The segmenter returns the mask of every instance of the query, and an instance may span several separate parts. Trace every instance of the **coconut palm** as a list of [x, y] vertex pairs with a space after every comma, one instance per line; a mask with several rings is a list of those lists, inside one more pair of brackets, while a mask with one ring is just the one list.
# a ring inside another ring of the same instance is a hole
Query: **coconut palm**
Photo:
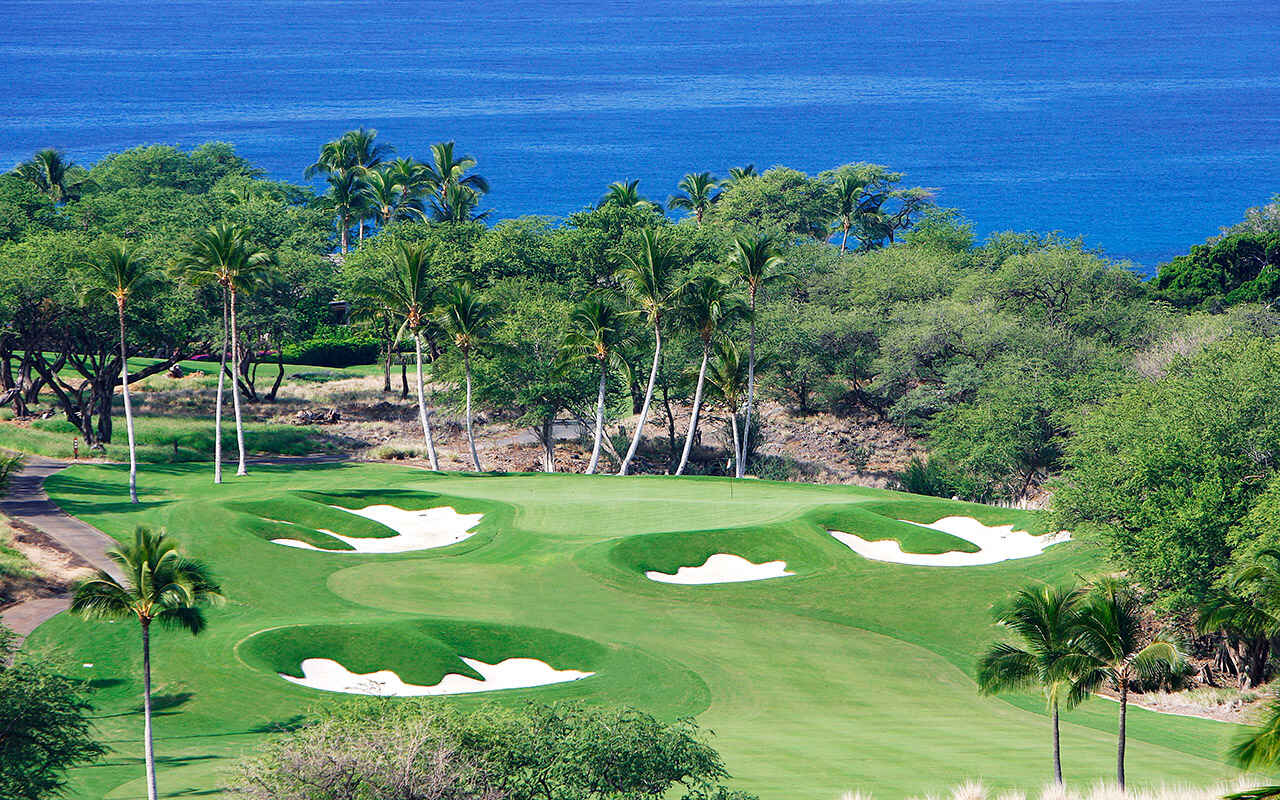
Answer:
[[793, 277], [783, 270], [785, 261], [779, 254], [774, 240], [766, 234], [753, 237], [736, 236], [730, 260], [731, 269], [738, 279], [746, 285], [748, 296], [748, 308], [750, 321], [747, 384], [743, 438], [740, 451], [735, 457], [736, 477], [740, 478], [745, 475], [745, 463], [755, 398], [756, 348], [756, 317], [757, 303], [765, 290]]
[[385, 226], [395, 220], [414, 219], [425, 220], [426, 216], [421, 199], [414, 194], [409, 186], [404, 183], [405, 179], [399, 171], [387, 168], [376, 168], [363, 171], [363, 193], [379, 225]]
[[732, 340], [725, 338], [714, 344], [715, 356], [711, 361], [707, 371], [708, 397], [711, 401], [719, 403], [728, 415], [732, 439], [735, 474], [741, 474], [742, 470], [738, 466], [738, 461], [745, 449], [741, 445], [741, 439], [738, 421], [743, 399], [746, 393], [747, 371], [739, 350]]
[[131, 503], [137, 504], [137, 466], [134, 424], [130, 397], [125, 318], [126, 305], [132, 296], [155, 277], [156, 271], [141, 258], [135, 245], [121, 243], [112, 246], [96, 257], [85, 262], [89, 282], [86, 288], [86, 296], [108, 297], [113, 301], [117, 311], [120, 338], [121, 380], [130, 462], [129, 492]]
[[87, 172], [68, 159], [59, 150], [48, 148], [39, 151], [30, 159], [17, 165], [13, 171], [14, 175], [30, 182], [43, 194], [56, 204], [76, 199], [84, 189], [90, 186]]
[[697, 334], [701, 342], [701, 358], [688, 431], [676, 474], [681, 475], [686, 467], [697, 430], [708, 363], [713, 345], [724, 335], [727, 326], [746, 313], [746, 304], [726, 279], [713, 275], [701, 275], [687, 282], [679, 291], [677, 315], [684, 328]]
[[1053, 770], [1056, 783], [1062, 784], [1059, 725], [1060, 708], [1069, 708], [1079, 700], [1069, 668], [1080, 618], [1079, 607], [1084, 594], [1079, 587], [1057, 587], [1038, 585], [1022, 589], [1014, 595], [1008, 608], [997, 613], [995, 620], [1021, 640], [1019, 644], [1000, 642], [993, 644], [980, 659], [977, 676], [980, 693], [990, 694], [1038, 687], [1043, 690], [1051, 717]]
[[[222, 349], [215, 412], [215, 483], [221, 483], [221, 419], [228, 344], [232, 360], [232, 376], [239, 376], [239, 345], [237, 315], [237, 299], [240, 294], [251, 291], [264, 279], [268, 268], [274, 261], [271, 254], [250, 244], [243, 230], [229, 223], [218, 223], [192, 235], [186, 251], [179, 259], [177, 269], [193, 285], [218, 284], [223, 298]], [[247, 474], [241, 405], [237, 382], [234, 377], [231, 382], [238, 452], [237, 476]]]
[[349, 249], [350, 229], [353, 218], [363, 219], [367, 211], [368, 201], [364, 179], [361, 174], [353, 171], [344, 171], [328, 175], [326, 181], [329, 187], [327, 197], [329, 203], [335, 213], [341, 252], [345, 255]]
[[[377, 167], [394, 152], [394, 148], [388, 144], [376, 142], [377, 130], [362, 127], [345, 133], [337, 139], [322, 145], [318, 159], [304, 171], [305, 177], [310, 178], [317, 174], [338, 175], [354, 173], [358, 176]], [[362, 242], [364, 237], [364, 217], [358, 217], [358, 237]]]
[[615, 306], [603, 297], [597, 295], [586, 299], [577, 305], [572, 312], [562, 351], [569, 359], [588, 358], [598, 361], [600, 371], [592, 454], [586, 473], [594, 474], [598, 464], [602, 444], [605, 413], [607, 376], [611, 365], [616, 364], [625, 365], [625, 360], [620, 357], [620, 349], [629, 339], [626, 325], [622, 315]]
[[122, 581], [101, 570], [77, 586], [71, 604], [71, 611], [87, 619], [118, 621], [136, 619], [141, 626], [143, 669], [144, 752], [148, 800], [155, 800], [157, 795], [152, 727], [150, 633], [152, 624], [186, 630], [195, 636], [201, 633], [207, 624], [201, 606], [222, 602], [221, 590], [202, 563], [182, 556], [174, 539], [161, 532], [155, 533], [145, 528], [137, 528], [132, 545], [122, 545], [106, 554], [124, 572]]
[[[1267, 709], [1261, 722], [1251, 729], [1232, 746], [1229, 756], [1238, 766], [1247, 771], [1270, 771], [1280, 764], [1280, 700], [1273, 700]], [[1280, 796], [1280, 786], [1273, 785], [1255, 788], [1227, 795], [1225, 800], [1269, 800]]]
[[689, 210], [693, 213], [698, 224], [702, 223], [705, 214], [719, 198], [718, 188], [721, 183], [709, 172], [685, 174], [677, 187], [683, 194], [674, 195], [668, 199], [668, 208]]
[[1261, 551], [1249, 566], [1233, 575], [1209, 597], [1200, 610], [1198, 626], [1201, 633], [1220, 633], [1224, 635], [1223, 651], [1220, 656], [1236, 674], [1241, 689], [1253, 688], [1264, 681], [1272, 648], [1271, 643], [1280, 631], [1280, 551], [1268, 548]]
[[729, 176], [723, 183], [730, 186], [744, 179], [759, 176], [753, 164], [748, 164], [743, 167], [738, 167], [730, 168], [729, 172]]
[[482, 470], [476, 449], [473, 431], [472, 402], [472, 379], [471, 362], [472, 354], [486, 341], [493, 316], [492, 309], [477, 296], [468, 283], [457, 283], [450, 288], [440, 305], [445, 329], [463, 356], [465, 383], [465, 409], [467, 437], [474, 467], [478, 471]]
[[450, 185], [442, 193], [432, 197], [432, 218], [438, 222], [465, 222], [481, 220], [489, 216], [489, 212], [475, 213], [479, 202], [479, 195], [468, 186]]
[[604, 196], [598, 203], [598, 207], [603, 207], [607, 205], [615, 205], [623, 208], [644, 207], [653, 204], [641, 196], [638, 191], [639, 180], [631, 181], [618, 181], [610, 184]]
[[1179, 669], [1186, 660], [1173, 642], [1163, 636], [1147, 637], [1142, 630], [1141, 606], [1137, 598], [1125, 584], [1114, 578], [1106, 578], [1095, 583], [1079, 606], [1075, 647], [1079, 652], [1067, 657], [1066, 670], [1074, 676], [1078, 703], [1102, 685], [1107, 684], [1117, 692], [1119, 701], [1117, 760], [1117, 783], [1122, 790], [1125, 786], [1126, 717], [1129, 691], [1135, 679], [1152, 679]]
[[850, 171], [842, 171], [836, 177], [832, 190], [832, 195], [825, 210], [834, 220], [834, 227], [841, 232], [841, 255], [847, 251], [847, 239], [858, 215], [866, 186], [866, 180], [860, 175]]
[[410, 196], [416, 198], [435, 191], [434, 179], [431, 172], [426, 165], [412, 158], [398, 158], [385, 164], [382, 168], [391, 175], [396, 183], [402, 187], [404, 192]]
[[420, 422], [431, 468], [438, 471], [439, 464], [433, 440], [426, 402], [422, 366], [422, 348], [423, 330], [428, 324], [435, 287], [430, 276], [432, 250], [424, 243], [398, 242], [395, 247], [391, 268], [391, 278], [386, 283], [365, 288], [362, 293], [368, 302], [392, 312], [400, 323], [396, 336], [397, 341], [411, 336], [415, 346], [417, 402]]
[[449, 187], [464, 187], [476, 195], [488, 193], [490, 188], [486, 179], [478, 174], [466, 174], [477, 165], [477, 160], [470, 155], [455, 156], [455, 141], [436, 143], [431, 146], [432, 158], [425, 166], [431, 183], [435, 188], [438, 197], [443, 200]]
[[672, 310], [678, 289], [674, 284], [675, 273], [678, 263], [674, 250], [657, 230], [647, 227], [642, 233], [641, 251], [637, 254], [623, 253], [624, 264], [615, 274], [632, 306], [631, 314], [642, 317], [654, 331], [654, 350], [651, 370], [638, 422], [629, 447], [620, 467], [619, 474], [625, 476], [637, 450], [648, 415], [655, 388], [662, 350], [662, 325], [666, 314]]

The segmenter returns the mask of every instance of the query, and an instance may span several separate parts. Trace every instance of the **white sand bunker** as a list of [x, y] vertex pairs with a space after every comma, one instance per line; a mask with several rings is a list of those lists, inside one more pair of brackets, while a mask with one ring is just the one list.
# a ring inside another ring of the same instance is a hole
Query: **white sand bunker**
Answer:
[[388, 505], [372, 505], [361, 509], [352, 509], [335, 506], [329, 507], [370, 519], [396, 531], [397, 536], [380, 538], [366, 537], [347, 537], [326, 529], [317, 529], [321, 532], [349, 545], [353, 550], [327, 550], [296, 539], [284, 538], [270, 540], [276, 544], [312, 550], [323, 550], [327, 552], [397, 553], [442, 547], [462, 541], [474, 534], [472, 530], [482, 518], [482, 514], [461, 514], [447, 506], [415, 511], [409, 511]]
[[303, 677], [299, 678], [280, 673], [280, 677], [293, 683], [324, 691], [358, 694], [399, 697], [448, 695], [533, 687], [575, 681], [595, 674], [574, 670], [557, 670], [541, 660], [529, 658], [509, 658], [494, 664], [463, 657], [462, 661], [483, 676], [482, 680], [454, 673], [447, 674], [434, 686], [407, 684], [393, 671], [385, 670], [364, 674], [352, 673], [334, 660], [322, 658], [308, 658], [301, 662]]
[[666, 583], [691, 585], [754, 581], [794, 575], [794, 572], [787, 571], [785, 561], [779, 560], [757, 564], [737, 555], [722, 553], [710, 555], [702, 566], [682, 566], [673, 574], [650, 570], [645, 573], [650, 580]]
[[892, 563], [921, 566], [977, 566], [1040, 555], [1049, 546], [1070, 540], [1070, 534], [1065, 531], [1038, 536], [1022, 531], [1014, 531], [1012, 525], [988, 526], [971, 517], [949, 516], [930, 524], [917, 523], [906, 520], [900, 521], [943, 532], [971, 542], [979, 547], [978, 552], [969, 553], [954, 551], [938, 554], [906, 553], [897, 540], [868, 541], [852, 534], [831, 530], [831, 535], [865, 558]]

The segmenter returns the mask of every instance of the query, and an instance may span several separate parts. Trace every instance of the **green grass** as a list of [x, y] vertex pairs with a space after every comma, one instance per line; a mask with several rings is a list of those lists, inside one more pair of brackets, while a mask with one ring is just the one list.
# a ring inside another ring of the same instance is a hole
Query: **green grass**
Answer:
[[[855, 787], [885, 798], [936, 793], [971, 777], [997, 789], [1039, 787], [1049, 775], [1047, 716], [1037, 697], [980, 698], [970, 675], [977, 654], [999, 632], [990, 624], [990, 605], [1026, 581], [1058, 581], [1099, 568], [1096, 557], [1080, 543], [1056, 546], [1040, 557], [981, 567], [946, 569], [899, 566], [864, 560], [826, 534], [828, 524], [868, 538], [896, 536], [908, 550], [946, 550], [946, 536], [897, 522], [900, 517], [928, 523], [950, 513], [1044, 530], [1044, 519], [1034, 514], [861, 488], [699, 478], [436, 474], [394, 466], [342, 464], [299, 469], [259, 468], [217, 487], [204, 466], [169, 465], [144, 469], [142, 507], [129, 508], [121, 467], [80, 465], [50, 479], [47, 489], [60, 506], [120, 539], [140, 523], [165, 527], [217, 571], [231, 602], [210, 613], [210, 629], [200, 638], [161, 632], [155, 643], [155, 673], [162, 711], [156, 722], [161, 791], [172, 797], [215, 793], [233, 760], [316, 707], [347, 698], [291, 685], [275, 673], [297, 674], [304, 657], [330, 657], [359, 672], [393, 668], [409, 681], [431, 683], [465, 656], [489, 661], [515, 656], [541, 657], [557, 668], [595, 670], [586, 680], [535, 689], [439, 700], [461, 706], [570, 698], [633, 704], [667, 718], [693, 715], [710, 730], [738, 786], [771, 798], [830, 800]], [[75, 772], [71, 797], [134, 798], [141, 794], [138, 646], [135, 626], [83, 622], [64, 615], [39, 628], [28, 645], [94, 682], [99, 732], [115, 751], [104, 762]], [[325, 506], [378, 502], [413, 508], [443, 502], [486, 515], [473, 538], [444, 549], [394, 555], [313, 552], [272, 545], [263, 518], [288, 519], [359, 535], [386, 535], [381, 527]], [[1132, 783], [1211, 782], [1234, 774], [1221, 760], [1236, 726], [1130, 709], [1130, 773]], [[1113, 771], [1115, 705], [1096, 700], [1064, 717], [1063, 742], [1066, 777], [1080, 784], [1106, 777]], [[642, 572], [694, 564], [722, 550], [760, 561], [784, 557], [799, 575], [778, 580], [711, 586], [676, 586], [648, 581]]]

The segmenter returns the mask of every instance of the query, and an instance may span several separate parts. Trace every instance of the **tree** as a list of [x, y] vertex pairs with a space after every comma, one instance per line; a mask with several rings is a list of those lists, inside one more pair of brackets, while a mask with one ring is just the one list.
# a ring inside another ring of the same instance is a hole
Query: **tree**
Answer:
[[725, 410], [729, 419], [733, 450], [734, 471], [736, 476], [741, 477], [745, 474], [743, 465], [739, 463], [746, 451], [739, 428], [739, 414], [747, 383], [747, 371], [742, 361], [740, 352], [731, 340], [725, 339], [715, 344], [715, 357], [708, 368], [709, 398], [720, 403]]
[[833, 187], [832, 197], [827, 208], [828, 212], [835, 220], [836, 229], [841, 233], [840, 253], [845, 254], [847, 247], [847, 239], [858, 214], [866, 183], [860, 176], [852, 172], [844, 171], [837, 174]]
[[607, 378], [611, 366], [626, 363], [620, 358], [619, 350], [629, 339], [626, 322], [616, 307], [603, 296], [595, 295], [584, 300], [574, 308], [563, 346], [564, 354], [571, 359], [583, 358], [595, 360], [599, 366], [599, 375], [592, 455], [585, 474], [594, 474], [599, 461], [605, 419]]
[[737, 477], [743, 477], [746, 466], [744, 462], [748, 446], [746, 439], [749, 434], [755, 396], [756, 342], [756, 321], [757, 303], [764, 291], [790, 277], [783, 269], [785, 262], [778, 252], [774, 239], [765, 233], [754, 237], [740, 236], [735, 238], [733, 251], [730, 258], [731, 268], [739, 280], [746, 284], [749, 302], [748, 307], [750, 323], [748, 363], [747, 396], [742, 448], [735, 456]]
[[631, 443], [619, 469], [619, 475], [625, 475], [638, 448], [654, 392], [662, 349], [662, 325], [665, 315], [672, 310], [678, 288], [674, 284], [677, 263], [675, 254], [662, 234], [651, 227], [643, 231], [640, 254], [623, 253], [624, 265], [615, 273], [632, 305], [632, 314], [643, 319], [653, 329], [654, 339], [653, 361], [641, 411]]
[[1189, 253], [1159, 266], [1154, 284], [1161, 296], [1178, 306], [1211, 308], [1246, 302], [1269, 304], [1280, 298], [1280, 230], [1247, 230], [1216, 238], [1206, 243], [1193, 246]]
[[215, 483], [221, 483], [221, 422], [223, 387], [226, 371], [227, 348], [229, 344], [232, 361], [232, 391], [238, 451], [237, 476], [247, 474], [240, 395], [236, 378], [239, 374], [239, 334], [237, 320], [237, 296], [243, 292], [249, 292], [265, 278], [267, 268], [275, 261], [271, 254], [250, 244], [241, 228], [225, 223], [219, 223], [192, 235], [187, 249], [178, 262], [177, 270], [193, 285], [217, 284], [223, 297], [223, 324], [222, 347], [215, 415]]
[[[1242, 769], [1249, 771], [1273, 770], [1280, 762], [1280, 700], [1273, 700], [1267, 708], [1261, 722], [1251, 729], [1232, 746], [1229, 754], [1232, 761]], [[1226, 796], [1226, 800], [1269, 800], [1280, 796], [1280, 786], [1271, 785], [1233, 793]]]
[[454, 345], [463, 356], [465, 383], [465, 414], [468, 443], [476, 471], [482, 471], [475, 444], [473, 432], [472, 397], [472, 377], [471, 360], [473, 353], [487, 341], [493, 310], [477, 296], [470, 285], [464, 282], [455, 284], [446, 293], [440, 305], [446, 331], [452, 337]]
[[1074, 690], [1074, 681], [1068, 670], [1074, 650], [1074, 642], [1080, 619], [1080, 606], [1084, 593], [1077, 587], [1040, 586], [1027, 587], [1015, 593], [1008, 607], [996, 613], [995, 620], [1016, 636], [1020, 643], [998, 642], [990, 646], [978, 663], [977, 680], [981, 694], [991, 694], [1037, 687], [1043, 689], [1051, 717], [1053, 770], [1056, 783], [1062, 784], [1059, 726], [1059, 708], [1069, 708], [1081, 699]]
[[38, 151], [30, 160], [21, 163], [14, 169], [13, 174], [31, 183], [54, 204], [60, 204], [77, 199], [84, 190], [92, 186], [86, 171], [64, 156], [59, 150], [49, 148]]
[[480, 195], [468, 186], [450, 185], [432, 199], [432, 219], [437, 222], [460, 223], [481, 221], [489, 215], [488, 211], [476, 213]]
[[[345, 175], [349, 173], [359, 176], [377, 167], [394, 152], [393, 146], [376, 142], [377, 130], [362, 127], [345, 133], [337, 139], [326, 143], [321, 147], [318, 159], [304, 171], [304, 177], [311, 178], [317, 174], [334, 175]], [[360, 241], [364, 239], [364, 220], [360, 217], [358, 225]]]
[[336, 217], [341, 252], [345, 255], [349, 250], [350, 229], [353, 217], [363, 219], [367, 207], [368, 199], [364, 178], [360, 174], [350, 170], [329, 174], [326, 178], [328, 189], [327, 197]]
[[155, 277], [156, 273], [140, 256], [136, 246], [121, 243], [108, 248], [105, 252], [85, 263], [88, 273], [87, 295], [110, 298], [114, 302], [118, 316], [121, 369], [121, 381], [130, 463], [129, 489], [131, 502], [137, 505], [137, 461], [134, 425], [129, 386], [125, 312], [129, 299]]
[[1141, 604], [1130, 588], [1116, 578], [1105, 578], [1094, 583], [1078, 608], [1075, 647], [1080, 653], [1067, 657], [1067, 669], [1076, 679], [1074, 691], [1079, 702], [1105, 683], [1118, 693], [1119, 711], [1117, 757], [1117, 783], [1122, 790], [1126, 781], [1125, 768], [1126, 722], [1129, 691], [1135, 680], [1152, 680], [1177, 670], [1186, 662], [1183, 655], [1172, 641], [1162, 636], [1149, 637], [1143, 633]]
[[1220, 660], [1236, 676], [1241, 689], [1251, 689], [1265, 682], [1274, 638], [1280, 634], [1280, 552], [1273, 548], [1265, 548], [1258, 552], [1253, 561], [1225, 580], [1211, 592], [1199, 609], [1197, 624], [1202, 633], [1221, 633], [1225, 638]]
[[368, 169], [362, 173], [364, 194], [379, 225], [383, 227], [396, 220], [426, 220], [426, 215], [420, 199], [400, 172], [389, 168]]
[[686, 467], [697, 430], [708, 363], [713, 345], [724, 336], [726, 327], [745, 314], [746, 304], [725, 279], [714, 275], [703, 275], [691, 279], [680, 288], [677, 298], [677, 318], [686, 329], [696, 334], [701, 346], [701, 357], [688, 431], [676, 474], [681, 475]]
[[724, 185], [729, 186], [747, 178], [757, 177], [759, 173], [756, 170], [754, 164], [748, 164], [742, 167], [734, 167], [729, 169], [729, 177], [724, 181]]
[[752, 234], [769, 233], [789, 242], [806, 237], [824, 240], [829, 232], [829, 216], [826, 211], [829, 188], [825, 182], [813, 178], [799, 171], [783, 167], [775, 167], [747, 180], [737, 180], [724, 187], [718, 200], [705, 218], [731, 231]]
[[423, 331], [429, 322], [435, 287], [430, 277], [432, 249], [425, 243], [401, 241], [396, 243], [393, 250], [390, 276], [381, 283], [362, 287], [362, 292], [368, 300], [393, 312], [400, 323], [396, 337], [399, 341], [407, 336], [412, 337], [415, 347], [417, 401], [420, 421], [431, 468], [438, 471], [439, 464], [432, 436], [425, 396], [422, 368]]
[[477, 174], [467, 174], [477, 163], [477, 159], [468, 155], [456, 156], [454, 150], [456, 144], [452, 141], [433, 144], [431, 148], [432, 156], [431, 160], [426, 166], [426, 171], [430, 184], [434, 187], [439, 199], [444, 200], [448, 195], [450, 188], [464, 188], [476, 199], [479, 195], [489, 193], [490, 187], [486, 179]]
[[701, 225], [705, 214], [719, 197], [718, 189], [720, 182], [709, 172], [687, 174], [682, 178], [677, 187], [682, 194], [673, 195], [668, 201], [668, 209], [684, 209], [693, 213], [698, 224]]
[[103, 570], [76, 586], [70, 610], [86, 619], [117, 621], [137, 619], [141, 628], [143, 665], [144, 753], [148, 793], [148, 800], [156, 800], [157, 795], [152, 731], [150, 633], [152, 624], [185, 630], [196, 636], [205, 629], [206, 622], [202, 606], [222, 602], [221, 589], [201, 562], [180, 555], [178, 542], [163, 532], [156, 533], [141, 527], [135, 530], [134, 542], [108, 552], [108, 556], [124, 573], [123, 583]]
[[610, 205], [622, 208], [634, 208], [638, 207], [647, 208], [654, 204], [643, 198], [638, 191], [639, 179], [630, 181], [618, 181], [610, 184], [604, 196], [598, 203], [598, 207], [602, 208]]

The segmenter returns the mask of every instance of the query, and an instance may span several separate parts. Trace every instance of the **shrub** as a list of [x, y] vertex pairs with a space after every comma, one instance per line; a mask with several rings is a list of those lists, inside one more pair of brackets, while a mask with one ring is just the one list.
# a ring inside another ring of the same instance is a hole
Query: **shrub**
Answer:
[[22, 454], [6, 455], [0, 452], [0, 497], [5, 493], [12, 477], [21, 467], [24, 459]]
[[337, 368], [374, 363], [378, 358], [382, 345], [376, 340], [368, 338], [343, 338], [336, 336], [324, 336], [286, 345], [280, 349], [284, 363]]
[[913, 457], [907, 467], [898, 477], [898, 485], [901, 490], [915, 494], [942, 497], [951, 497], [955, 491], [955, 483], [942, 463], [936, 459], [924, 460], [918, 457]]

